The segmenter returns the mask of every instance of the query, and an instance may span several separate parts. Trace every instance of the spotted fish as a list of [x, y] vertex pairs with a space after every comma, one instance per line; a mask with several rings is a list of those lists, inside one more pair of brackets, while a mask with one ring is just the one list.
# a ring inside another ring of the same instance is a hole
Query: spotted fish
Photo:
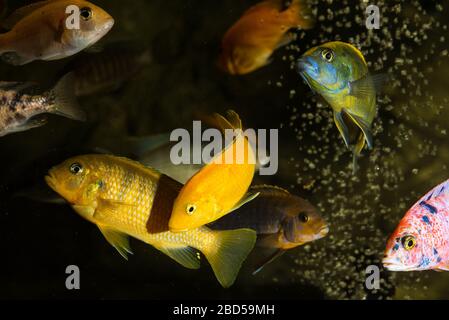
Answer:
[[383, 263], [386, 268], [392, 271], [415, 271], [428, 270], [449, 271], [449, 180], [446, 180], [422, 197], [406, 214], [399, 224], [397, 228], [388, 241]]
[[46, 113], [58, 114], [74, 120], [85, 120], [85, 115], [77, 106], [73, 92], [72, 79], [72, 75], [68, 74], [59, 81], [53, 89], [43, 92], [36, 84], [23, 82], [0, 82], [0, 137], [13, 133], [24, 131], [44, 125], [46, 122], [45, 118], [34, 118], [37, 116]]

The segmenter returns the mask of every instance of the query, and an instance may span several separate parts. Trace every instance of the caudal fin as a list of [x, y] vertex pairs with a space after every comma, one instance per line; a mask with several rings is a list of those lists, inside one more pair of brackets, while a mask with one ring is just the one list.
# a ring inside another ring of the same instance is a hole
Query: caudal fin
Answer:
[[289, 17], [292, 22], [292, 27], [299, 27], [305, 30], [313, 28], [315, 24], [315, 19], [313, 15], [311, 7], [309, 5], [307, 0], [292, 0], [290, 7], [286, 11]]
[[86, 119], [85, 113], [79, 108], [76, 98], [74, 88], [74, 76], [70, 73], [60, 79], [59, 81], [51, 92], [55, 98], [54, 107], [51, 112], [71, 119], [81, 121], [85, 121]]
[[234, 282], [243, 263], [255, 245], [257, 236], [255, 231], [250, 229], [236, 229], [238, 230], [224, 231], [210, 231], [214, 233], [215, 240], [208, 248], [201, 250], [209, 262], [219, 283], [225, 288], [230, 287]]

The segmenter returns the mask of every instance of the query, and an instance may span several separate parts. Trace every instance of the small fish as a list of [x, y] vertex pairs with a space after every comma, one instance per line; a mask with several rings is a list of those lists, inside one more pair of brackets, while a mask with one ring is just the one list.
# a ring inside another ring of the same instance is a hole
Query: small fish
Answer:
[[228, 287], [233, 284], [243, 262], [254, 246], [257, 237], [253, 230], [243, 229], [228, 231], [213, 231], [206, 227], [191, 230], [187, 232], [177, 234], [169, 232], [168, 223], [174, 201], [183, 185], [170, 178], [129, 159], [106, 155], [86, 155], [72, 158], [51, 169], [46, 179], [47, 184], [67, 201], [77, 213], [97, 226], [110, 244], [125, 258], [131, 251], [128, 238], [130, 236], [153, 246], [187, 268], [196, 269], [200, 268], [200, 255], [198, 250], [206, 256], [218, 280], [223, 287]]
[[45, 118], [37, 119], [31, 119], [34, 117], [46, 113], [50, 113], [57, 114], [72, 119], [81, 121], [85, 120], [85, 115], [77, 106], [72, 87], [73, 79], [72, 75], [68, 74], [60, 80], [52, 90], [38, 94], [40, 90], [36, 85], [31, 83], [9, 82], [0, 82], [0, 137], [13, 133], [24, 131], [44, 125], [46, 122]]
[[293, 41], [293, 37], [287, 32], [293, 28], [311, 29], [315, 23], [310, 10], [305, 0], [293, 0], [288, 8], [283, 9], [283, 1], [279, 0], [268, 0], [259, 3], [247, 10], [239, 20], [228, 30], [223, 39], [222, 44], [222, 51], [219, 58], [219, 65], [222, 70], [233, 75], [243, 75], [254, 71], [270, 63], [270, 58], [275, 50]]
[[265, 265], [271, 262], [288, 250], [312, 241], [320, 239], [326, 236], [329, 232], [329, 228], [326, 222], [315, 207], [307, 201], [291, 194], [287, 191], [278, 187], [262, 185], [250, 187], [250, 192], [258, 192], [259, 196], [249, 203], [230, 214], [212, 223], [210, 227], [215, 230], [225, 230], [239, 228], [247, 228], [255, 230], [258, 235], [258, 245], [270, 250], [269, 256], [255, 272], [259, 272]]
[[78, 96], [86, 96], [106, 92], [115, 91], [121, 87], [134, 76], [139, 73], [140, 70], [151, 62], [150, 53], [146, 50], [139, 50], [127, 47], [121, 48], [117, 47], [109, 47], [100, 52], [87, 53], [78, 57], [67, 66], [66, 70], [73, 73], [75, 78], [75, 94]]
[[351, 44], [336, 41], [326, 43], [308, 50], [298, 61], [299, 72], [312, 90], [324, 98], [334, 111], [334, 121], [347, 147], [353, 149], [353, 163], [354, 173], [357, 169], [357, 159], [366, 143], [369, 149], [373, 149], [373, 138], [371, 128], [376, 112], [376, 90], [386, 77], [382, 75], [371, 76], [364, 58], [361, 52]]
[[[107, 34], [114, 24], [114, 19], [102, 9], [85, 0], [49, 0], [34, 3], [16, 10], [3, 24], [10, 31], [0, 35], [0, 54], [3, 60], [14, 65], [23, 65], [36, 60], [58, 60], [75, 54], [91, 46]], [[66, 12], [67, 7], [75, 5], [80, 9], [79, 29], [69, 29], [66, 23], [70, 16]]]
[[383, 261], [383, 265], [389, 270], [394, 271], [419, 271], [426, 270], [449, 271], [449, 180], [446, 180], [424, 196], [414, 205], [407, 212], [388, 241]]
[[251, 145], [243, 133], [241, 120], [235, 112], [229, 111], [228, 119], [216, 114], [217, 121], [221, 121], [223, 129], [230, 129], [237, 133], [233, 141], [185, 184], [175, 202], [169, 224], [170, 230], [174, 232], [181, 232], [197, 228], [216, 220], [255, 198], [257, 194], [247, 193], [255, 173], [256, 165], [255, 155]]

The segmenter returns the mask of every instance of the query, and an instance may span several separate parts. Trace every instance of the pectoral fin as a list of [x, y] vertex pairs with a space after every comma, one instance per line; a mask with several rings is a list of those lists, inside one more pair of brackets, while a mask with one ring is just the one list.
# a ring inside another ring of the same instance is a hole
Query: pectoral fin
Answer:
[[349, 147], [350, 143], [349, 129], [348, 128], [343, 119], [343, 116], [341, 112], [334, 112], [334, 121], [347, 147]]
[[345, 109], [344, 111], [362, 131], [364, 135], [369, 149], [373, 149], [373, 138], [370, 126], [365, 120], [358, 116], [351, 114], [351, 112]]
[[279, 249], [277, 250], [265, 260], [259, 264], [255, 271], [251, 274], [254, 275], [255, 275], [258, 273], [267, 265], [272, 262], [279, 257], [283, 255], [286, 251], [287, 250]]
[[135, 209], [136, 205], [123, 202], [100, 198], [100, 199], [97, 200], [98, 204], [97, 205], [97, 209], [95, 213], [95, 218], [98, 220], [103, 221], [107, 221], [108, 217], [112, 216], [113, 215], [119, 215], [123, 212], [129, 211], [131, 209]]
[[89, 221], [92, 221], [92, 217], [94, 216], [95, 212], [95, 208], [94, 208], [90, 206], [83, 206], [73, 205], [72, 207], [78, 214], [84, 218]]
[[387, 75], [384, 74], [370, 75], [369, 74], [364, 77], [360, 79], [353, 81], [349, 83], [350, 90], [349, 94], [357, 98], [362, 99], [372, 98], [375, 93], [381, 91], [384, 84], [388, 79]]
[[108, 242], [119, 252], [121, 256], [127, 260], [128, 259], [127, 255], [129, 254], [133, 254], [130, 248], [128, 236], [109, 227], [98, 225], [98, 227]]

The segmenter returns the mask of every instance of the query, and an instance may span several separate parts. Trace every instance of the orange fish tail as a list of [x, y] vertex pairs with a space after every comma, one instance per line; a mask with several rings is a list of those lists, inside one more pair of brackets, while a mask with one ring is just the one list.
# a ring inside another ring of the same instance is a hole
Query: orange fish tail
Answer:
[[315, 21], [314, 16], [313, 18], [312, 10], [307, 1], [308, 0], [292, 0], [290, 7], [285, 12], [287, 15], [292, 27], [298, 27], [302, 29], [310, 29], [314, 27]]

